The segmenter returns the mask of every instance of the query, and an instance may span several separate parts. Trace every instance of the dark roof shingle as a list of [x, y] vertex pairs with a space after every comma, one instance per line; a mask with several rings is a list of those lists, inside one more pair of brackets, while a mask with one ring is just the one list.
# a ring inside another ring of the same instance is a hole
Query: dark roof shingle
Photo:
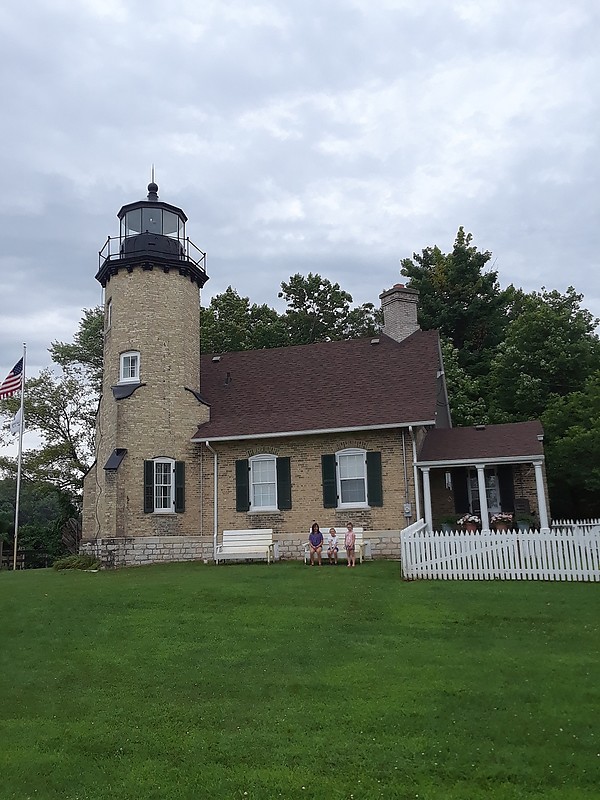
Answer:
[[297, 432], [390, 426], [435, 420], [439, 350], [437, 331], [417, 331], [400, 343], [382, 334], [378, 344], [371, 344], [370, 338], [221, 354], [219, 361], [211, 355], [203, 355], [201, 365], [201, 395], [211, 407], [211, 420], [199, 427], [194, 439], [235, 438]]
[[543, 455], [543, 441], [537, 437], [543, 436], [543, 429], [539, 420], [526, 422], [447, 429], [433, 429], [428, 431], [418, 457], [419, 463], [424, 463], [488, 459], [493, 460]]

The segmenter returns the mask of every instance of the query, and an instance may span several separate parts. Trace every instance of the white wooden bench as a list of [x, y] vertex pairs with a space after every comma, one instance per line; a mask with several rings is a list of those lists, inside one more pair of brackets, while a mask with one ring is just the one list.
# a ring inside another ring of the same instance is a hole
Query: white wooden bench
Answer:
[[[371, 558], [371, 542], [364, 539], [364, 531], [362, 527], [354, 528], [355, 538], [355, 552], [360, 564], [366, 558]], [[347, 555], [344, 544], [345, 536], [347, 529], [346, 527], [335, 528], [338, 541], [338, 560], [347, 559]], [[330, 528], [335, 526], [330, 526], [320, 530], [323, 536], [322, 562], [328, 562], [327, 547]], [[304, 545], [304, 562], [308, 563], [310, 559], [310, 544], [307, 540]]]
[[217, 545], [215, 560], [216, 564], [226, 560], [266, 560], [268, 564], [279, 559], [278, 542], [273, 542], [273, 529], [252, 529], [250, 530], [224, 530], [221, 544]]

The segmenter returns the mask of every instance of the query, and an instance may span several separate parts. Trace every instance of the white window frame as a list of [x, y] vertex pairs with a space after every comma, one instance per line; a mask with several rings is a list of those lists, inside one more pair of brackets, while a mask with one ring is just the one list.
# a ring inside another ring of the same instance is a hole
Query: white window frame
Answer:
[[[140, 355], [139, 351], [128, 351], [121, 353], [120, 360], [119, 383], [139, 383], [140, 379]], [[135, 356], [137, 360], [135, 374], [131, 375], [131, 367], [128, 368], [126, 373], [125, 365], [127, 360], [129, 360]]]
[[[338, 504], [337, 508], [368, 508], [368, 494], [367, 471], [367, 465], [366, 461], [367, 451], [363, 449], [355, 448], [348, 448], [335, 453], [336, 462], [336, 473]], [[343, 502], [342, 497], [342, 481], [351, 479], [341, 477], [341, 459], [346, 456], [361, 457], [361, 462], [363, 466], [363, 472], [362, 476], [355, 476], [350, 480], [357, 480], [362, 479], [364, 484], [364, 501], [355, 501]]]
[[[153, 458], [153, 497], [154, 513], [161, 514], [175, 514], [175, 459], [161, 458]], [[157, 481], [157, 465], [168, 465], [169, 471], [170, 481], [164, 481], [159, 484]], [[168, 488], [167, 502], [159, 507], [157, 503], [157, 488], [160, 486]]]
[[[263, 453], [249, 458], [249, 467], [250, 471], [249, 480], [249, 510], [264, 512], [278, 511], [277, 482], [277, 459], [275, 455]], [[255, 486], [266, 485], [273, 485], [274, 505], [259, 505], [255, 503]], [[263, 464], [266, 462], [272, 462], [273, 467], [274, 481], [265, 481], [259, 480], [258, 469], [258, 464]]]

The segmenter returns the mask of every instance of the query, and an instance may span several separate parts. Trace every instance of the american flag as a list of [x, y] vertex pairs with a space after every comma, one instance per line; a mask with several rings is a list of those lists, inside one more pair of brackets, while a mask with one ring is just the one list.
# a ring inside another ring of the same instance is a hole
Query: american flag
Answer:
[[10, 397], [20, 390], [22, 385], [23, 359], [22, 357], [15, 365], [10, 372], [0, 387], [0, 399]]

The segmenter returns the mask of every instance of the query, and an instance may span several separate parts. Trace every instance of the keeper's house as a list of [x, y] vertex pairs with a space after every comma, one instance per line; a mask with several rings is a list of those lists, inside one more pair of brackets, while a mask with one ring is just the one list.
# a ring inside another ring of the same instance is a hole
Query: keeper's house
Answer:
[[438, 332], [420, 330], [417, 323], [418, 292], [399, 284], [380, 295], [385, 325], [379, 337], [292, 347], [200, 356], [200, 291], [207, 280], [204, 255], [186, 236], [187, 217], [181, 209], [159, 200], [157, 184], [149, 184], [147, 199], [126, 205], [119, 211], [120, 233], [102, 248], [97, 276], [105, 294], [104, 378], [96, 431], [96, 460], [84, 482], [83, 550], [97, 552], [106, 564], [133, 564], [164, 560], [211, 559], [224, 530], [272, 529], [282, 558], [301, 558], [310, 522], [317, 520], [322, 528], [343, 527], [348, 520], [367, 531], [374, 557], [399, 557], [399, 530], [422, 516], [434, 528], [449, 514], [478, 513], [484, 521], [497, 510], [529, 512], [546, 528], [548, 519], [541, 423], [452, 428]]

